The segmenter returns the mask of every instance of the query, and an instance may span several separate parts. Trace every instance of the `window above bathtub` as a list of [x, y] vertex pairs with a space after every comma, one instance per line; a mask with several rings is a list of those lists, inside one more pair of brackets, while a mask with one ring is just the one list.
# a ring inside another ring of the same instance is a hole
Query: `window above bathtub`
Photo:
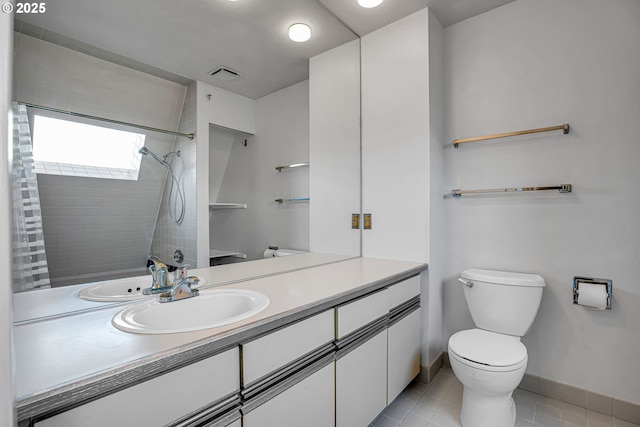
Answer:
[[137, 180], [141, 161], [141, 155], [138, 151], [144, 144], [146, 135], [136, 133], [39, 115], [35, 114], [33, 124], [33, 153], [36, 172], [43, 174], [114, 179]]

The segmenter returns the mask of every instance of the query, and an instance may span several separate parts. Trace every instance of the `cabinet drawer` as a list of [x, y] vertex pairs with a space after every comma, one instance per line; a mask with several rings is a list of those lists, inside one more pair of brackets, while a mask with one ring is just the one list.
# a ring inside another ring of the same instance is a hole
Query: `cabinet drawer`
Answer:
[[243, 371], [244, 385], [247, 385], [284, 366], [317, 348], [333, 340], [334, 336], [334, 318], [332, 309], [324, 312], [274, 332], [243, 345]]
[[415, 276], [393, 285], [388, 288], [389, 300], [389, 304], [388, 308], [392, 309], [416, 296], [420, 295], [420, 276]]
[[157, 426], [167, 424], [227, 395], [239, 390], [239, 354], [238, 347], [225, 352], [160, 376], [62, 413], [36, 423], [36, 427], [105, 427], [134, 425], [139, 426]]
[[369, 323], [387, 314], [389, 310], [387, 290], [383, 290], [355, 301], [336, 308], [337, 316], [337, 334], [336, 338], [341, 338]]

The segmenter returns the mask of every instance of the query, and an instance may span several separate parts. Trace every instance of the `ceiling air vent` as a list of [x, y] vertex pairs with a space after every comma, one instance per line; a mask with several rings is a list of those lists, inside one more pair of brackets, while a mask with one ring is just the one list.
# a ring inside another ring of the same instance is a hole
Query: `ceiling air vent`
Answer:
[[231, 81], [241, 76], [242, 75], [238, 72], [225, 66], [220, 66], [215, 69], [209, 72], [208, 74], [216, 79], [223, 81]]

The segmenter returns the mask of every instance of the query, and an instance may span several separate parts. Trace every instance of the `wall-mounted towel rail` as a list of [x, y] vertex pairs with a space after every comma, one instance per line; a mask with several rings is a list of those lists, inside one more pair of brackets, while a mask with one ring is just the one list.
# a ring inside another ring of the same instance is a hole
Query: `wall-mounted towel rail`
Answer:
[[280, 204], [285, 203], [306, 202], [310, 201], [310, 198], [278, 198], [280, 199], [275, 199], [275, 203], [276, 202]]
[[299, 167], [305, 166], [309, 166], [310, 163], [308, 162], [304, 162], [300, 163], [293, 164], [287, 165], [277, 166], [274, 168], [280, 172], [284, 169], [294, 168]]
[[570, 128], [568, 123], [566, 124], [549, 127], [525, 130], [492, 135], [468, 138], [460, 139], [455, 139], [452, 143], [455, 148], [457, 148], [459, 144], [494, 139], [537, 133], [561, 130], [563, 131], [563, 134], [568, 134]]
[[162, 133], [175, 136], [185, 137], [189, 139], [193, 139], [195, 134], [191, 133], [188, 134], [177, 132], [160, 129], [143, 125], [135, 124], [121, 121], [74, 112], [65, 110], [28, 103], [27, 102], [15, 101], [19, 104], [32, 108], [47, 111], [88, 119], [100, 121], [109, 123], [119, 125], [141, 129], [154, 132]]
[[491, 189], [469, 190], [464, 190], [456, 189], [451, 191], [450, 196], [456, 198], [460, 197], [463, 195], [482, 194], [493, 193], [500, 193], [523, 192], [534, 191], [557, 190], [561, 193], [568, 193], [572, 191], [572, 187], [571, 184], [563, 184], [556, 186], [530, 187], [519, 187], [511, 188]]

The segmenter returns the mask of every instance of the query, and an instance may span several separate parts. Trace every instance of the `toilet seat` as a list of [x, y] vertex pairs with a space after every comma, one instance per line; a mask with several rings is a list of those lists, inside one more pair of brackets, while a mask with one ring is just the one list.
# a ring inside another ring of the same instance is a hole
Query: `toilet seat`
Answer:
[[514, 337], [480, 329], [471, 329], [458, 332], [449, 339], [448, 347], [450, 355], [463, 364], [473, 368], [488, 371], [506, 372], [521, 369], [527, 365], [527, 349], [519, 340]]

